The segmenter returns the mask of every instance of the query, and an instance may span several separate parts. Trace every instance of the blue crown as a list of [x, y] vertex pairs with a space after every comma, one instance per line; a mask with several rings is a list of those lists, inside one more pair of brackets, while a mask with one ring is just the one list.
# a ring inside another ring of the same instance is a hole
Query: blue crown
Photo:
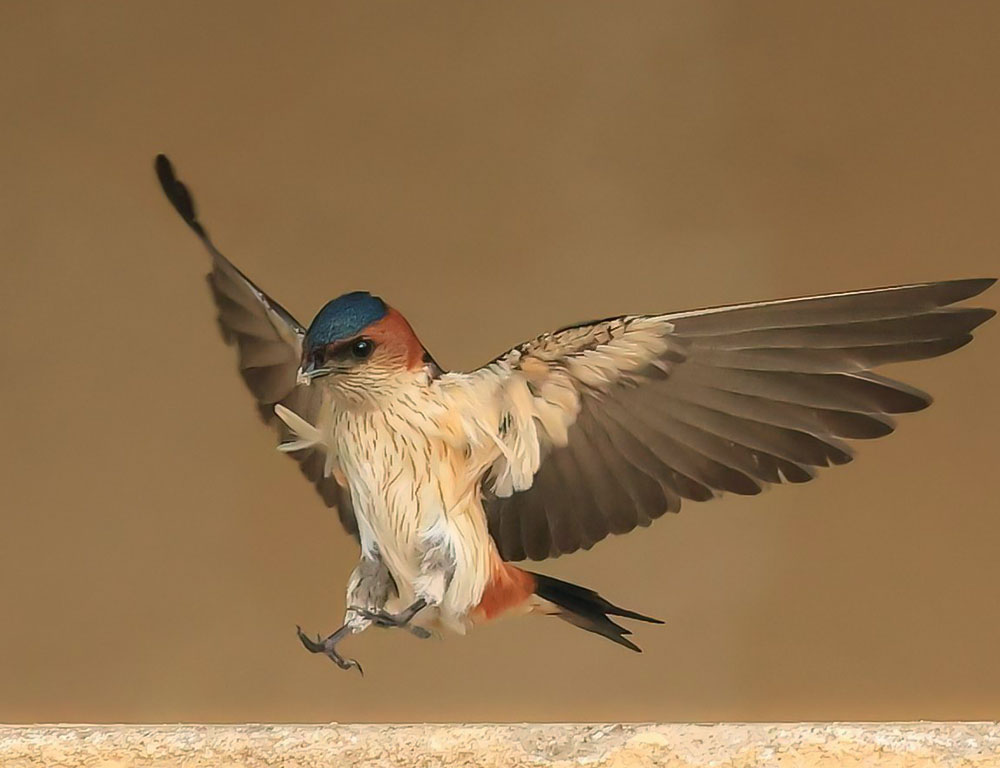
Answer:
[[363, 291], [357, 291], [342, 295], [326, 304], [314, 318], [306, 334], [306, 348], [328, 345], [337, 341], [357, 335], [366, 327], [384, 317], [388, 310], [387, 306], [381, 299]]

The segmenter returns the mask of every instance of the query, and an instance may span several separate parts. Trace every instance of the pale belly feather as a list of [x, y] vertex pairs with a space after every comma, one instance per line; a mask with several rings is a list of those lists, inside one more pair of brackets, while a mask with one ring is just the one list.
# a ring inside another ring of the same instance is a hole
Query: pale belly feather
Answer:
[[340, 411], [331, 427], [340, 467], [350, 487], [363, 550], [368, 555], [378, 554], [389, 569], [399, 590], [399, 599], [386, 607], [395, 611], [414, 601], [421, 578], [421, 563], [430, 546], [448, 557], [453, 571], [438, 608], [423, 611], [420, 624], [432, 623], [435, 619], [453, 631], [464, 632], [468, 625], [468, 613], [479, 603], [490, 577], [492, 541], [488, 532], [475, 477], [465, 452], [431, 435], [420, 426], [424, 414], [402, 404], [396, 408], [364, 412]]

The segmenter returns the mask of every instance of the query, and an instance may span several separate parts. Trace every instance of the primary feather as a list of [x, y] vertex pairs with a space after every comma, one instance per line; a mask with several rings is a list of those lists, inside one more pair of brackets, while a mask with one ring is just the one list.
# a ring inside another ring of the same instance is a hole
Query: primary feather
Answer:
[[[816, 467], [847, 463], [853, 455], [846, 440], [881, 437], [895, 428], [891, 415], [918, 410], [930, 404], [929, 396], [905, 384], [871, 372], [876, 366], [943, 355], [968, 343], [972, 330], [994, 314], [993, 310], [950, 306], [980, 293], [994, 282], [990, 278], [918, 284], [650, 316], [623, 316], [547, 334], [518, 347], [473, 375], [502, 379], [504, 393], [528, 389], [530, 420], [543, 426], [528, 433], [537, 443], [525, 468], [501, 458], [484, 480], [485, 506], [493, 535], [505, 559], [542, 559], [589, 547], [611, 533], [623, 533], [680, 507], [682, 500], [704, 501], [722, 492], [756, 494], [768, 483], [809, 481]], [[521, 412], [511, 423], [524, 424], [529, 418]]]
[[[199, 237], [211, 256], [212, 268], [207, 278], [217, 311], [217, 321], [224, 340], [237, 348], [239, 373], [256, 401], [261, 418], [277, 430], [280, 445], [297, 437], [275, 414], [275, 407], [279, 404], [313, 424], [319, 424], [322, 414], [322, 390], [298, 385], [296, 379], [306, 330], [291, 314], [259, 288], [216, 248], [198, 218], [192, 197], [183, 183], [177, 180], [170, 162], [164, 155], [158, 155], [155, 164], [157, 175], [165, 194], [185, 221]], [[356, 537], [357, 528], [349, 494], [328, 471], [331, 462], [321, 449], [313, 448], [288, 453], [298, 462], [303, 473], [314, 485], [327, 506], [335, 509], [345, 529]]]

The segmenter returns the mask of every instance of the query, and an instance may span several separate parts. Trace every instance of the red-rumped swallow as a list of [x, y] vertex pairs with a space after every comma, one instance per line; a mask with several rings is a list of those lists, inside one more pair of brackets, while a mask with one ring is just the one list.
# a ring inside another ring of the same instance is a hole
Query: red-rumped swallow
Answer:
[[652, 315], [627, 315], [576, 325], [537, 336], [472, 372], [447, 372], [437, 364], [399, 311], [367, 292], [346, 293], [325, 305], [306, 328], [217, 250], [197, 217], [192, 198], [162, 154], [154, 165], [166, 196], [209, 251], [213, 263], [208, 278], [224, 340], [237, 348], [240, 375], [280, 437], [279, 450], [291, 455], [360, 547], [360, 560], [348, 583], [344, 626], [323, 640], [297, 634], [308, 650], [326, 655], [344, 669], [361, 666], [337, 653], [337, 642], [374, 625], [406, 628], [420, 637], [439, 627], [460, 632], [504, 614], [551, 614], [638, 652], [614, 617], [661, 623], [608, 601], [592, 590], [514, 566], [511, 561], [542, 560], [593, 546], [610, 534], [626, 533], [682, 506], [682, 501], [704, 502], [726, 492], [752, 496], [771, 484], [808, 482], [820, 467], [851, 462], [850, 440], [882, 437], [895, 429], [891, 414], [919, 411], [932, 401], [926, 393], [872, 371], [881, 365], [944, 355], [965, 345], [994, 310], [953, 306], [988, 289], [993, 278], [931, 282]]

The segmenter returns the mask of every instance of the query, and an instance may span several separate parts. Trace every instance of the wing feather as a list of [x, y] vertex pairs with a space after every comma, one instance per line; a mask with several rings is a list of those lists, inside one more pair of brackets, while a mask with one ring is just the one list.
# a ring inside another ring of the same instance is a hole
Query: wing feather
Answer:
[[676, 333], [683, 336], [709, 336], [766, 328], [787, 328], [801, 326], [828, 326], [897, 317], [911, 317], [971, 298], [983, 292], [995, 282], [995, 278], [976, 278], [914, 284], [780, 300], [708, 308], [665, 315], [674, 325]]
[[[317, 424], [320, 418], [321, 394], [319, 389], [296, 385], [296, 374], [300, 359], [305, 328], [285, 309], [260, 289], [215, 247], [197, 216], [192, 197], [184, 184], [178, 180], [168, 159], [160, 154], [156, 159], [155, 169], [164, 192], [182, 218], [199, 237], [211, 256], [212, 268], [207, 279], [217, 311], [217, 321], [225, 343], [236, 347], [240, 374], [256, 401], [261, 418], [278, 431], [279, 443], [286, 444], [296, 436], [275, 414], [275, 405], [282, 405], [309, 423]], [[349, 494], [328, 471], [330, 463], [322, 448], [312, 447], [289, 452], [297, 461], [303, 474], [312, 482], [327, 506], [336, 509], [341, 522], [349, 533], [357, 536], [357, 526]]]
[[918, 284], [650, 316], [625, 316], [565, 328], [522, 344], [468, 377], [488, 376], [499, 382], [499, 396], [515, 427], [500, 437], [509, 450], [483, 477], [484, 501], [492, 534], [506, 559], [540, 559], [587, 548], [612, 533], [624, 533], [679, 508], [682, 500], [704, 501], [726, 492], [751, 496], [772, 483], [810, 481], [818, 468], [852, 461], [850, 440], [879, 438], [894, 431], [893, 415], [921, 410], [931, 403], [929, 394], [872, 371], [878, 366], [945, 355], [971, 341], [973, 330], [995, 314], [991, 309], [950, 306], [983, 292], [994, 280], [975, 279]]

